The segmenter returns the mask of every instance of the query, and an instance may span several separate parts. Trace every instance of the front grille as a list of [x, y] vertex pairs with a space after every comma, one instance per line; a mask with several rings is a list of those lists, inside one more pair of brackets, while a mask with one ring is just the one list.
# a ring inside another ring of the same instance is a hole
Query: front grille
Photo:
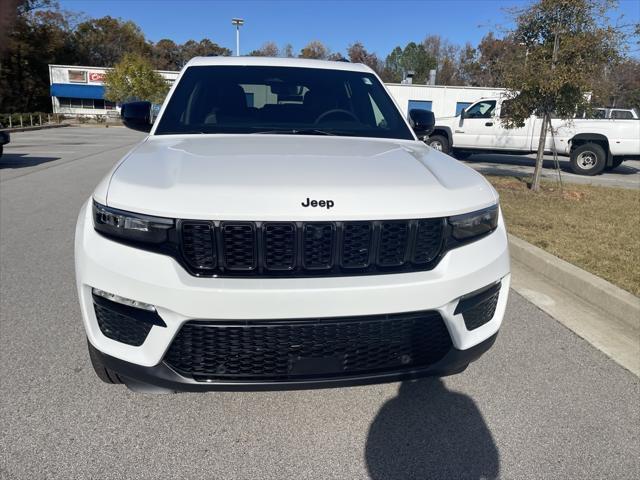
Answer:
[[432, 311], [410, 313], [333, 319], [231, 322], [190, 321], [184, 324], [172, 343], [164, 358], [165, 363], [182, 375], [200, 381], [277, 381], [307, 378], [330, 378], [390, 372], [399, 372], [427, 367], [441, 359], [452, 347], [451, 339], [440, 314]]
[[445, 222], [443, 218], [431, 219], [348, 222], [213, 222], [183, 220], [179, 222], [181, 250], [185, 265], [192, 274], [204, 276], [252, 276], [261, 275], [284, 276], [326, 276], [355, 274], [360, 275], [428, 270], [434, 267], [442, 253]]

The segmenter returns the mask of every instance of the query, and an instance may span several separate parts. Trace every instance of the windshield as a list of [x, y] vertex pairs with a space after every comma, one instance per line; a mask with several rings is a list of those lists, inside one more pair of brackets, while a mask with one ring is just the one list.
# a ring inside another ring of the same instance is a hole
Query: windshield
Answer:
[[325, 69], [254, 66], [193, 66], [185, 71], [170, 99], [156, 129], [155, 134], [239, 133], [279, 133], [376, 137], [414, 140], [413, 136], [391, 99], [375, 76], [367, 73]]

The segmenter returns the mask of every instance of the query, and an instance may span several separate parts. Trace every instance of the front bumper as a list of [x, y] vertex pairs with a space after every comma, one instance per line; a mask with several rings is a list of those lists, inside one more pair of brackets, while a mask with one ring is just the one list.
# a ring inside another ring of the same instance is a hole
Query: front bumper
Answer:
[[[507, 237], [502, 217], [495, 232], [473, 243], [449, 252], [432, 271], [357, 277], [302, 278], [199, 278], [191, 276], [172, 258], [123, 245], [104, 238], [94, 231], [89, 201], [81, 210], [76, 230], [75, 249], [77, 284], [84, 326], [90, 343], [105, 356], [105, 362], [126, 377], [145, 379], [152, 383], [174, 382], [196, 389], [203, 385], [180, 376], [164, 365], [163, 359], [174, 338], [184, 323], [194, 319], [253, 320], [327, 318], [388, 314], [429, 310], [439, 312], [451, 337], [452, 353], [425, 371], [405, 372], [383, 376], [350, 378], [352, 384], [397, 380], [416, 376], [445, 374], [462, 368], [468, 361], [460, 363], [459, 358], [475, 359], [474, 347], [491, 343], [501, 324], [506, 306], [510, 281]], [[92, 288], [96, 288], [155, 306], [166, 327], [153, 326], [141, 346], [128, 345], [106, 337], [99, 327], [93, 305]], [[456, 310], [461, 298], [497, 282], [502, 283], [493, 318], [477, 328], [468, 331], [463, 318]], [[335, 380], [319, 381], [320, 386], [342, 381]]]

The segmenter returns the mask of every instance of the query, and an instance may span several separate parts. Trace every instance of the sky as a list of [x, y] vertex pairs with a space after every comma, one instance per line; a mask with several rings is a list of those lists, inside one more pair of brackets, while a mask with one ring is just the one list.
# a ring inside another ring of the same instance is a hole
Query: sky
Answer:
[[[311, 40], [320, 40], [334, 52], [346, 53], [347, 46], [357, 41], [383, 58], [397, 45], [403, 46], [410, 41], [421, 42], [427, 35], [438, 34], [456, 44], [463, 45], [469, 41], [475, 46], [486, 33], [492, 30], [496, 32], [509, 26], [509, 16], [506, 11], [509, 7], [526, 6], [527, 0], [323, 0], [254, 0], [250, 1], [180, 0], [58, 0], [63, 9], [82, 12], [91, 17], [111, 16], [133, 21], [141, 27], [148, 39], [155, 42], [163, 38], [170, 38], [179, 44], [189, 39], [199, 40], [206, 37], [222, 46], [235, 51], [235, 28], [230, 24], [233, 17], [244, 18], [245, 24], [241, 29], [241, 54], [258, 48], [267, 41], [273, 41], [280, 46], [291, 42], [296, 53]], [[623, 23], [640, 23], [640, 0], [619, 0], [619, 9], [611, 14], [615, 17], [624, 16]]]

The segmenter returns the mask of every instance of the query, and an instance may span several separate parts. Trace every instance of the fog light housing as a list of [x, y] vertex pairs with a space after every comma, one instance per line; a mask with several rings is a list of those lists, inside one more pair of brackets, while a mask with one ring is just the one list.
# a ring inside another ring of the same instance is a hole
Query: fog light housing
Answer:
[[155, 306], [150, 304], [134, 300], [95, 288], [93, 288], [92, 291], [93, 295], [104, 298], [113, 302], [117, 303], [131, 307], [148, 311], [152, 312], [156, 312]]

